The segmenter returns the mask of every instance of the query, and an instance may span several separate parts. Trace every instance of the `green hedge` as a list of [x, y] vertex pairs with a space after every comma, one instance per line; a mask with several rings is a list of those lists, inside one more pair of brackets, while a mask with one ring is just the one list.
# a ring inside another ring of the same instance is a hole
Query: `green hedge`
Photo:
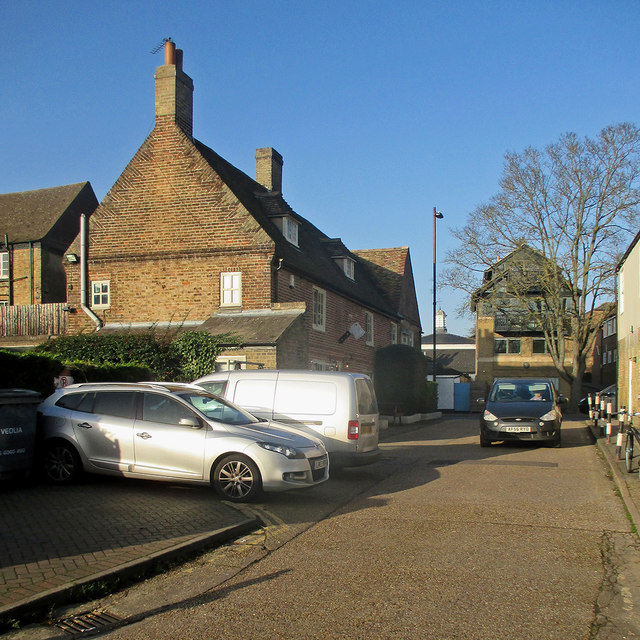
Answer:
[[188, 331], [173, 336], [162, 333], [151, 332], [136, 334], [105, 334], [97, 333], [65, 336], [51, 340], [35, 348], [34, 353], [46, 354], [66, 363], [81, 363], [99, 366], [128, 366], [141, 367], [151, 372], [144, 377], [160, 380], [177, 380], [190, 381], [212, 371], [218, 354], [230, 345], [240, 345], [239, 340], [231, 334], [211, 335], [204, 332]]
[[213, 371], [216, 357], [231, 344], [239, 345], [237, 338], [230, 334], [212, 335], [202, 332], [189, 331], [173, 336], [152, 333], [115, 335], [95, 333], [60, 337], [38, 346], [28, 352], [22, 353], [0, 350], [0, 388], [23, 388], [35, 390], [48, 397], [54, 390], [54, 379], [62, 374], [71, 376], [75, 382], [133, 382], [149, 380], [176, 380], [189, 381]]
[[433, 411], [437, 408], [437, 385], [426, 380], [428, 361], [419, 349], [405, 345], [392, 345], [376, 351], [374, 366], [374, 383], [381, 414], [389, 415], [408, 415]]

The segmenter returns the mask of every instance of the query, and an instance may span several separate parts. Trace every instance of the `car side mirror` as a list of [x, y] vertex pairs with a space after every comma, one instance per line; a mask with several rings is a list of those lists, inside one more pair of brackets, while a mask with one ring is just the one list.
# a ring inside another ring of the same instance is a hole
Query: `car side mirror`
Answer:
[[182, 426], [194, 429], [198, 429], [201, 428], [201, 424], [197, 419], [193, 418], [183, 418], [179, 420], [179, 425]]
[[568, 403], [568, 399], [562, 395], [560, 395], [558, 400], [559, 404], [564, 405]]

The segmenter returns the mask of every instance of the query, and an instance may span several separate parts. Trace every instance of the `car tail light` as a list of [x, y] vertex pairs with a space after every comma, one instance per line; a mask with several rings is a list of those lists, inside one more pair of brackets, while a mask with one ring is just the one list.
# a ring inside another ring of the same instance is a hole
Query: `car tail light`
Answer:
[[359, 437], [359, 420], [353, 420], [348, 422], [348, 440], [357, 440]]

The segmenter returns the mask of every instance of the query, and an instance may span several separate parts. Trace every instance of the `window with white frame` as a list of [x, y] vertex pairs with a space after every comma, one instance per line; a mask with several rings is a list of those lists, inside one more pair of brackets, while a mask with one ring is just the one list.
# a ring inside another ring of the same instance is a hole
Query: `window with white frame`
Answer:
[[372, 346], [374, 343], [374, 319], [373, 314], [369, 312], [365, 312], [365, 316], [366, 328], [365, 327], [366, 344]]
[[91, 308], [102, 309], [110, 307], [110, 280], [103, 280], [101, 281], [92, 281], [91, 286]]
[[9, 279], [9, 252], [2, 252], [0, 255], [0, 279]]
[[348, 258], [344, 258], [343, 263], [343, 270], [345, 274], [349, 279], [354, 280], [355, 278], [355, 263], [352, 259]]
[[295, 246], [299, 246], [298, 239], [298, 229], [299, 227], [298, 222], [288, 217], [284, 217], [282, 221], [282, 226], [283, 234], [288, 241]]
[[242, 283], [241, 272], [222, 272], [220, 276], [220, 306], [241, 306], [242, 302]]
[[313, 327], [315, 330], [324, 331], [326, 330], [326, 291], [317, 287], [313, 287]]
[[392, 322], [391, 325], [391, 344], [397, 344], [398, 340], [398, 326], [397, 324]]
[[401, 342], [403, 345], [414, 346], [414, 333], [406, 330], [403, 330], [401, 336]]

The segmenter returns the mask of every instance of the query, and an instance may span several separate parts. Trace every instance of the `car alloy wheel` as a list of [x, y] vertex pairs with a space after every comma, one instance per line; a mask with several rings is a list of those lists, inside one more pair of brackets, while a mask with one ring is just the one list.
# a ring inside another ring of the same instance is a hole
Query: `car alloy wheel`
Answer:
[[261, 492], [261, 483], [260, 472], [253, 461], [243, 455], [230, 455], [222, 459], [215, 467], [213, 477], [214, 487], [222, 498], [235, 502], [246, 502], [256, 497]]
[[67, 443], [62, 441], [58, 441], [48, 445], [44, 453], [43, 466], [44, 473], [48, 481], [57, 484], [69, 484], [78, 479], [82, 472], [82, 464], [79, 456], [73, 447]]

